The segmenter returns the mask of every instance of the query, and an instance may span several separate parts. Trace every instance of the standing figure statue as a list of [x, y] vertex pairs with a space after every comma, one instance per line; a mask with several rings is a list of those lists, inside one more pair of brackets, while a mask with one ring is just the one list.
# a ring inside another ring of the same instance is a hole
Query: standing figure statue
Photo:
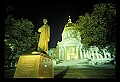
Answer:
[[43, 21], [44, 25], [38, 29], [38, 32], [40, 32], [40, 38], [39, 39], [37, 51], [45, 51], [48, 55], [48, 43], [50, 40], [50, 26], [48, 26], [47, 21], [48, 23], [47, 19], [43, 19]]

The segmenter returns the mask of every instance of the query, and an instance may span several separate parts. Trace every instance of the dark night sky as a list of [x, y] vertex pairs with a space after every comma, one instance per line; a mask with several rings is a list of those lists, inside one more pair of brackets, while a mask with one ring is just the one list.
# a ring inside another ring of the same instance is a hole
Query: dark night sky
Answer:
[[17, 3], [13, 2], [12, 4], [12, 2], [10, 3], [13, 8], [12, 14], [14, 18], [18, 19], [20, 18], [24, 18], [30, 20], [28, 21], [32, 21], [35, 26], [36, 32], [37, 30], [37, 29], [43, 25], [43, 18], [46, 18], [48, 20], [48, 24], [50, 27], [50, 33], [51, 33], [50, 37], [49, 48], [56, 47], [57, 42], [60, 41], [61, 41], [61, 35], [64, 28], [64, 25], [67, 23], [69, 14], [71, 17], [72, 22], [75, 23], [78, 18], [78, 16], [83, 15], [87, 12], [90, 13], [93, 8], [93, 4], [98, 3], [100, 2], [95, 2], [98, 0], [89, 0], [85, 2], [81, 2], [85, 0], [79, 0], [81, 1], [77, 0], [80, 2], [67, 2], [63, 3], [64, 2], [60, 3], [58, 2], [54, 3], [44, 2], [21, 2]]

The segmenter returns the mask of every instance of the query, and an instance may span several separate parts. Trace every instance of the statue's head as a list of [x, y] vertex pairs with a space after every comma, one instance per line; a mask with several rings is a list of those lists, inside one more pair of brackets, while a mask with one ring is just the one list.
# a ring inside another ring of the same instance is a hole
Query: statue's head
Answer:
[[47, 24], [48, 20], [47, 22], [47, 19], [43, 19], [43, 23], [46, 24]]

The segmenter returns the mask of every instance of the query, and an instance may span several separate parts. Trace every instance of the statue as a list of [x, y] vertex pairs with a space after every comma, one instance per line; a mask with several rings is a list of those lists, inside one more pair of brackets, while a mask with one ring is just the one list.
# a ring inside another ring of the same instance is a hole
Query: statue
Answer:
[[37, 51], [43, 51], [47, 53], [48, 55], [48, 43], [50, 40], [50, 26], [48, 26], [47, 21], [48, 23], [47, 19], [43, 19], [43, 21], [44, 25], [40, 28], [39, 27], [38, 32], [40, 32], [40, 38], [39, 39]]

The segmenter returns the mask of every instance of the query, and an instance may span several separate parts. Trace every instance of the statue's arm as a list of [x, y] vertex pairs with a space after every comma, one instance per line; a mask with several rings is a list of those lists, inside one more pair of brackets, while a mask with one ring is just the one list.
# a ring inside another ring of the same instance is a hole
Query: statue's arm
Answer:
[[43, 32], [41, 31], [45, 28], [42, 27], [38, 29], [38, 32]]

